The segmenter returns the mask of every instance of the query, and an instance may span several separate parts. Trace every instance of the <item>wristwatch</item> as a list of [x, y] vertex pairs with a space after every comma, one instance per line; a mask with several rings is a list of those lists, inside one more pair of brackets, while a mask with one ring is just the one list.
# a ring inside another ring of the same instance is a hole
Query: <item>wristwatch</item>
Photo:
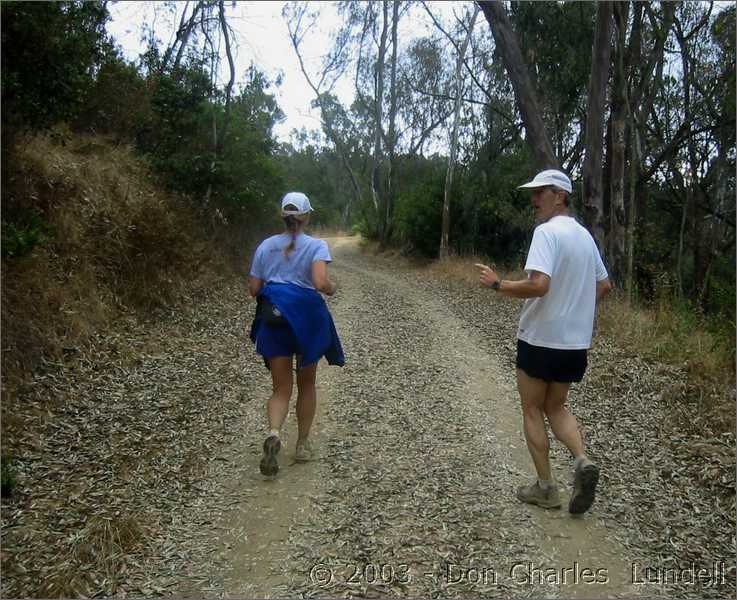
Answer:
[[491, 287], [492, 290], [497, 291], [500, 289], [501, 285], [501, 281], [502, 280], [498, 279], [492, 283], [490, 287]]

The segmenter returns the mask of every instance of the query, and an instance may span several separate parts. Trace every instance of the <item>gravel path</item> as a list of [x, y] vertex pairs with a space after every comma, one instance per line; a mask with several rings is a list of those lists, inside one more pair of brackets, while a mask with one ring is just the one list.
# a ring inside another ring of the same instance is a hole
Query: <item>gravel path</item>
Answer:
[[[20, 457], [19, 495], [3, 505], [3, 596], [88, 595], [206, 597], [389, 596], [412, 597], [734, 597], [734, 435], [698, 441], [664, 423], [670, 413], [665, 392], [679, 373], [624, 355], [604, 339], [597, 339], [586, 381], [573, 390], [571, 404], [585, 426], [590, 453], [603, 468], [601, 491], [591, 513], [581, 518], [518, 504], [513, 490], [533, 473], [523, 439], [513, 370], [514, 336], [520, 305], [482, 290], [429, 278], [424, 272], [359, 253], [355, 238], [330, 239], [336, 259], [331, 269], [341, 289], [329, 302], [348, 358], [344, 369], [322, 365], [318, 372], [317, 462], [294, 464], [295, 423], [290, 413], [279, 478], [266, 482], [257, 474], [270, 378], [246, 337], [253, 309], [242, 284], [232, 284], [199, 299], [190, 311], [144, 324], [130, 320], [84, 355], [38, 378], [16, 396], [29, 408], [15, 449]], [[557, 442], [552, 455], [557, 479], [567, 489], [571, 462]], [[718, 571], [694, 585], [672, 570], [691, 566]]]

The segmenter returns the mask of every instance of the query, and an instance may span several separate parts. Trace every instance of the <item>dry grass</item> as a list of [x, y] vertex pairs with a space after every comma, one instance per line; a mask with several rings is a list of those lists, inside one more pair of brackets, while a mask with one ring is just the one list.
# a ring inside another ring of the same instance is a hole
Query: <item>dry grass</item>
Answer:
[[85, 597], [97, 589], [103, 589], [108, 594], [114, 595], [121, 579], [125, 576], [127, 558], [140, 553], [144, 544], [145, 535], [137, 519], [131, 516], [96, 516], [91, 518], [81, 530], [72, 537], [70, 554], [66, 558], [64, 568], [57, 569], [45, 580], [38, 590], [42, 597], [53, 598]]
[[479, 286], [479, 270], [475, 265], [478, 263], [487, 265], [495, 269], [503, 279], [519, 279], [525, 276], [522, 268], [511, 269], [502, 265], [497, 265], [490, 259], [486, 257], [469, 256], [465, 257], [451, 256], [444, 260], [439, 260], [429, 263], [425, 268], [429, 275], [439, 278], [448, 279], [465, 283], [474, 286]]
[[309, 225], [306, 231], [311, 235], [321, 238], [340, 237], [345, 237], [355, 235], [349, 230], [345, 230], [338, 227]]
[[631, 306], [622, 296], [614, 294], [603, 303], [599, 315], [599, 325], [602, 331], [617, 338], [619, 343], [631, 349], [635, 349], [657, 360], [683, 366], [691, 376], [709, 379], [719, 379], [728, 374], [734, 375], [734, 358], [721, 346], [714, 334], [705, 329], [696, 318], [687, 319], [671, 305], [662, 302], [653, 308]]
[[3, 218], [12, 219], [34, 212], [41, 215], [50, 232], [48, 243], [36, 246], [28, 256], [3, 258], [2, 317], [3, 378], [21, 380], [45, 359], [60, 361], [66, 353], [74, 353], [92, 332], [101, 330], [122, 311], [133, 310], [146, 314], [157, 308], [172, 306], [192, 286], [204, 285], [226, 267], [223, 259], [203, 235], [189, 206], [181, 198], [161, 193], [155, 186], [146, 166], [130, 149], [94, 136], [71, 136], [57, 132], [23, 139], [14, 152], [12, 163], [4, 165]]
[[624, 297], [614, 293], [601, 306], [598, 317], [598, 326], [601, 333], [615, 340], [625, 351], [645, 357], [655, 361], [679, 367], [683, 375], [683, 379], [675, 382], [664, 392], [675, 407], [690, 408], [704, 416], [704, 420], [717, 434], [734, 431], [736, 423], [734, 406], [735, 378], [734, 350], [715, 334], [707, 329], [703, 320], [678, 308], [672, 303], [662, 300], [652, 308], [630, 305]]

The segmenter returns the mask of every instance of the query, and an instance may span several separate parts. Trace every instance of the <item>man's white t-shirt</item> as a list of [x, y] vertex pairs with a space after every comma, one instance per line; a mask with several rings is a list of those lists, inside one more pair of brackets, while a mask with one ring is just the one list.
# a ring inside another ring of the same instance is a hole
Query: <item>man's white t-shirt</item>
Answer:
[[596, 283], [607, 278], [607, 273], [596, 245], [590, 233], [572, 217], [559, 215], [536, 227], [525, 266], [529, 278], [532, 271], [538, 271], [550, 276], [549, 291], [543, 297], [527, 299], [521, 313], [517, 338], [532, 345], [558, 349], [586, 349], [590, 347], [595, 313], [596, 295]]

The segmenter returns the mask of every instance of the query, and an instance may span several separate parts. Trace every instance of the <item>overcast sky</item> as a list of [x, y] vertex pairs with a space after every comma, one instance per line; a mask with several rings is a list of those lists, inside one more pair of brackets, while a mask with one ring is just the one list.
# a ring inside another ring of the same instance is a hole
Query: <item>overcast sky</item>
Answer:
[[[236, 81], [241, 82], [251, 61], [273, 81], [280, 72], [283, 77], [282, 85], [274, 90], [279, 104], [287, 118], [275, 128], [275, 133], [283, 141], [288, 141], [291, 130], [297, 128], [320, 129], [319, 111], [309, 108], [314, 95], [303, 76], [289, 38], [286, 23], [281, 13], [284, 2], [280, 1], [237, 2], [234, 8], [229, 1], [226, 8], [230, 24], [237, 34], [236, 47]], [[167, 9], [162, 2], [126, 2], [113, 2], [109, 5], [112, 18], [108, 25], [108, 31], [122, 47], [128, 59], [136, 61], [145, 48], [142, 40], [142, 27], [144, 23], [153, 28], [158, 38], [167, 46], [172, 42], [185, 2], [176, 3], [177, 15]], [[330, 44], [330, 33], [336, 30], [339, 24], [334, 2], [312, 2], [320, 8], [319, 30], [311, 30], [305, 38], [303, 51], [307, 66], [311, 73], [317, 72]], [[343, 102], [349, 103], [353, 94], [353, 83], [347, 80], [340, 83], [336, 91]], [[432, 3], [438, 12], [450, 13], [454, 4], [460, 15], [466, 2], [448, 2], [444, 3]], [[412, 27], [418, 35], [425, 35], [430, 30], [426, 19], [412, 19]]]

